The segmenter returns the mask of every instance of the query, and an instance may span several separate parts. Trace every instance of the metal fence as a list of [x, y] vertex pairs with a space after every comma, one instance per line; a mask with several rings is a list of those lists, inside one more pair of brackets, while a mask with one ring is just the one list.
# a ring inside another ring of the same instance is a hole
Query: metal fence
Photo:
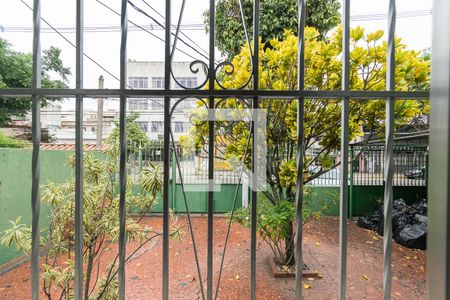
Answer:
[[[358, 145], [351, 145], [349, 149], [349, 176], [347, 181], [350, 186], [354, 185], [363, 186], [377, 186], [384, 185], [385, 159], [386, 153], [384, 144], [369, 144], [364, 146]], [[428, 174], [428, 157], [429, 147], [426, 145], [417, 146], [407, 145], [394, 145], [392, 154], [393, 166], [393, 175], [392, 182], [394, 186], [426, 186]], [[341, 186], [341, 181], [340, 168], [337, 167], [328, 171], [307, 183], [308, 185], [317, 186]]]
[[[396, 12], [395, 0], [389, 0], [388, 29], [387, 82], [385, 91], [362, 91], [350, 90], [350, 0], [343, 0], [342, 91], [304, 90], [305, 69], [304, 42], [306, 7], [306, 0], [298, 0], [298, 29], [298, 90], [259, 90], [259, 68], [252, 68], [252, 78], [243, 89], [214, 89], [218, 81], [215, 51], [215, 0], [209, 0], [209, 61], [194, 61], [207, 69], [207, 80], [196, 88], [170, 89], [171, 63], [181, 25], [179, 20], [175, 33], [171, 31], [171, 26], [165, 26], [165, 86], [163, 90], [146, 89], [138, 90], [129, 89], [127, 85], [127, 19], [128, 1], [122, 0], [121, 10], [120, 89], [84, 89], [83, 84], [83, 53], [84, 45], [83, 17], [84, 13], [83, 0], [76, 0], [76, 87], [72, 89], [41, 89], [41, 0], [33, 0], [33, 79], [31, 88], [15, 89], [0, 89], [1, 97], [32, 97], [33, 156], [32, 161], [32, 254], [32, 299], [39, 299], [39, 265], [40, 157], [40, 110], [42, 97], [76, 97], [76, 146], [75, 249], [75, 299], [83, 299], [83, 265], [83, 166], [82, 162], [83, 148], [83, 97], [120, 97], [120, 202], [119, 269], [118, 273], [119, 299], [125, 299], [125, 255], [126, 245], [125, 224], [126, 162], [127, 164], [125, 126], [127, 97], [164, 97], [164, 139], [163, 160], [164, 164], [162, 286], [163, 299], [169, 299], [169, 186], [171, 135], [170, 127], [171, 107], [187, 97], [203, 99], [209, 109], [215, 109], [215, 99], [232, 97], [243, 99], [252, 108], [258, 108], [260, 98], [280, 99], [293, 98], [298, 100], [298, 149], [303, 150], [304, 98], [341, 99], [342, 114], [341, 149], [341, 161], [348, 161], [349, 123], [349, 99], [386, 99], [386, 138], [384, 166], [385, 189], [384, 204], [384, 266], [383, 279], [384, 299], [391, 299], [392, 265], [392, 219], [394, 163], [393, 155], [394, 103], [403, 99], [428, 99], [429, 92], [395, 91], [394, 73], [395, 69], [395, 48], [394, 43]], [[435, 123], [437, 130], [431, 144], [436, 158], [432, 167], [436, 167], [435, 182], [430, 189], [433, 193], [430, 202], [437, 201], [431, 209], [430, 222], [431, 243], [428, 285], [430, 299], [448, 299], [450, 293], [449, 276], [450, 247], [448, 230], [449, 210], [448, 158], [450, 151], [448, 140], [449, 132], [449, 85], [450, 5], [448, 0], [435, 0], [435, 43], [433, 47], [434, 71], [436, 114], [444, 124]], [[347, 250], [348, 184], [348, 164], [341, 164], [340, 177], [339, 274], [338, 299], [346, 299], [347, 285]], [[302, 299], [302, 216], [303, 190], [302, 177], [297, 178], [296, 262], [296, 299]], [[213, 285], [213, 203], [214, 191], [208, 191], [208, 232], [206, 276], [206, 296], [202, 285], [202, 297], [212, 300], [214, 288], [218, 292], [218, 286]], [[250, 255], [250, 299], [256, 299], [256, 257], [257, 253], [256, 222], [257, 192], [251, 191], [252, 209]], [[254, 0], [253, 19], [253, 41], [248, 40], [251, 49], [259, 49], [259, 30], [260, 0]], [[208, 141], [209, 157], [214, 157], [214, 121], [208, 121]], [[172, 0], [165, 0], [165, 24], [172, 24]], [[208, 161], [208, 180], [214, 180], [214, 158]], [[252, 65], [259, 66], [259, 51], [251, 51]], [[303, 169], [302, 151], [298, 151], [297, 166], [300, 174]], [[182, 2], [180, 21], [186, 0]], [[252, 170], [257, 167], [258, 162], [253, 161]], [[251, 133], [256, 138], [256, 130]]]
[[[425, 186], [427, 181], [428, 151], [428, 146], [412, 146], [394, 145], [392, 156], [393, 164], [392, 168], [393, 176], [393, 186]], [[350, 151], [351, 170], [350, 175], [351, 184], [356, 185], [384, 185], [384, 160], [386, 153], [384, 145], [369, 145], [367, 146], [351, 146]]]
[[[170, 179], [175, 178], [176, 183], [193, 184], [208, 184], [208, 157], [191, 154], [185, 154], [181, 146], [176, 145], [176, 157], [172, 147], [169, 155], [171, 158]], [[144, 148], [129, 156], [129, 163], [130, 174], [134, 180], [138, 179], [142, 170], [148, 162], [159, 165], [164, 163], [163, 154], [163, 147], [154, 144], [149, 147]], [[241, 178], [240, 169], [231, 168], [224, 160], [216, 160], [214, 164], [214, 180], [215, 184], [235, 184], [242, 183], [243, 179]], [[177, 159], [179, 166], [177, 166]]]
[[[393, 175], [392, 184], [395, 186], [425, 186], [427, 181], [428, 167], [428, 146], [412, 146], [394, 145], [392, 155], [392, 169]], [[384, 145], [368, 145], [366, 146], [350, 146], [350, 159], [351, 163], [350, 178], [351, 184], [356, 185], [384, 185], [384, 171], [386, 151]]]

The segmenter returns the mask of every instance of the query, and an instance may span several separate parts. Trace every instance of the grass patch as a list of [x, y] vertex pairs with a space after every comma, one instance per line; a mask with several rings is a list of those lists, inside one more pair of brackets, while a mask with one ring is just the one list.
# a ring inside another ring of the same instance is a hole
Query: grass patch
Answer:
[[13, 138], [6, 135], [2, 132], [0, 130], [0, 148], [22, 148], [26, 146], [26, 144], [24, 141]]

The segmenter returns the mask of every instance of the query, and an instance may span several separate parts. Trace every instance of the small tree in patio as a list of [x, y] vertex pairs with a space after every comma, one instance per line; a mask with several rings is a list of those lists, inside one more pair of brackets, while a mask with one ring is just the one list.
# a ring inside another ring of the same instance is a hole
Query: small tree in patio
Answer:
[[[102, 261], [102, 255], [112, 247], [109, 243], [117, 243], [119, 238], [119, 191], [117, 161], [114, 156], [103, 159], [97, 158], [92, 154], [86, 154], [83, 158], [84, 167], [83, 196], [83, 232], [84, 248], [83, 259], [84, 279], [83, 283], [84, 293], [84, 299], [118, 299], [118, 253], [112, 261]], [[74, 179], [70, 178], [60, 185], [49, 181], [42, 189], [41, 201], [51, 207], [50, 222], [48, 228], [44, 228], [41, 233], [41, 245], [45, 255], [41, 275], [43, 283], [43, 291], [48, 299], [74, 299], [74, 293], [74, 215]], [[128, 175], [126, 199], [126, 236], [127, 242], [134, 242], [126, 257], [126, 263], [141, 249], [162, 235], [159, 231], [143, 223], [142, 219], [146, 213], [150, 212], [162, 190], [163, 185], [161, 176], [162, 172], [160, 166], [149, 164], [142, 172], [139, 182], [133, 182]], [[3, 232], [1, 240], [2, 245], [13, 246], [27, 253], [31, 250], [31, 228], [21, 223], [21, 217], [14, 221], [9, 221], [12, 227]], [[180, 228], [176, 228], [176, 219], [172, 217], [170, 237], [181, 237]], [[73, 168], [76, 159], [72, 156], [67, 159], [67, 164]], [[134, 191], [137, 183], [139, 192]], [[133, 211], [139, 215], [133, 216]]]
[[[263, 193], [268, 202], [258, 208], [258, 214], [266, 217], [257, 221], [268, 226], [259, 229], [271, 233], [265, 235], [270, 241], [282, 246], [280, 251], [274, 252], [279, 264], [294, 265], [294, 214], [295, 192], [297, 176], [302, 176], [303, 184], [313, 180], [338, 165], [333, 156], [340, 147], [341, 110], [339, 99], [305, 99], [305, 107], [303, 152], [304, 168], [302, 175], [296, 173], [297, 117], [297, 99], [271, 99], [263, 98], [258, 105], [267, 112], [267, 183], [269, 188]], [[323, 39], [316, 29], [307, 27], [305, 31], [305, 90], [341, 90], [341, 79], [342, 31], [339, 27], [329, 38]], [[361, 26], [351, 30], [350, 77], [351, 90], [385, 90], [387, 42], [382, 42], [383, 30], [367, 34]], [[260, 89], [281, 90], [297, 90], [297, 38], [291, 31], [285, 31], [283, 40], [272, 39], [268, 48], [262, 42], [259, 51], [260, 62], [259, 69], [260, 76], [259, 81]], [[396, 43], [396, 90], [403, 91], [427, 89], [429, 81], [430, 65], [420, 51], [408, 50], [398, 37]], [[372, 100], [352, 99], [350, 103], [350, 141], [368, 131], [372, 135], [382, 136], [384, 131], [385, 100]], [[237, 122], [223, 126], [220, 122], [216, 122], [218, 158], [226, 159], [232, 157], [243, 159], [250, 133], [246, 122]], [[244, 46], [239, 54], [234, 57], [231, 65], [226, 65], [219, 79], [222, 87], [230, 89], [242, 88], [248, 82], [251, 75], [251, 62], [248, 48]], [[414, 122], [420, 123], [424, 114], [428, 113], [427, 101], [399, 100], [395, 104], [395, 126], [400, 126]], [[208, 144], [207, 124], [200, 124], [193, 129], [191, 139], [199, 150]], [[244, 108], [242, 101], [235, 99], [217, 100], [216, 107], [234, 109]], [[248, 209], [246, 217], [237, 215], [244, 225], [250, 216]], [[244, 163], [251, 167], [251, 155], [247, 155]], [[184, 138], [185, 144], [190, 139]], [[251, 87], [251, 80], [247, 87]]]

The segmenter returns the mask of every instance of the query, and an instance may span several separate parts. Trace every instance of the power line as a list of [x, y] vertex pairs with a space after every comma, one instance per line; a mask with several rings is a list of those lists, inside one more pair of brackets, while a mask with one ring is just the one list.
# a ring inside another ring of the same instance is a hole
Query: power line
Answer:
[[[389, 18], [387, 13], [376, 13], [374, 14], [366, 14], [356, 15], [350, 16], [350, 21], [364, 21], [381, 20]], [[432, 14], [432, 10], [417, 10], [415, 11], [408, 11], [398, 12], [397, 15], [397, 19], [400, 18], [407, 18], [416, 17], [427, 16]]]
[[[104, 71], [109, 75], [115, 79], [120, 82], [120, 79], [108, 70], [105, 68], [95, 60], [89, 56], [83, 51], [82, 54], [92, 62]], [[61, 37], [72, 46], [76, 49], [76, 45], [72, 43], [69, 39], [62, 34], [54, 27], [47, 21], [42, 17], [40, 19], [45, 23], [51, 28]], [[20, 0], [26, 7], [32, 11], [33, 11], [33, 7], [32, 9], [24, 0]], [[160, 103], [150, 98], [145, 98], [152, 102], [159, 105], [164, 106]], [[128, 85], [127, 85], [130, 89], [135, 89]]]
[[[128, 21], [128, 22], [137, 27], [141, 29], [157, 39], [164, 43], [165, 43], [164, 39], [163, 39], [137, 24], [129, 20]], [[115, 14], [119, 16], [120, 16], [120, 13], [119, 13], [106, 4], [99, 0], [96, 0], [97, 2]], [[177, 48], [180, 52], [195, 60], [197, 59], [197, 58], [178, 48]]]
[[[128, 2], [132, 8], [133, 8], [138, 12], [150, 19], [154, 22], [159, 26], [164, 29], [165, 29], [165, 26], [153, 17], [143, 10], [134, 4], [134, 3], [129, 0], [128, 1]], [[183, 39], [179, 37], [178, 36], [178, 40], [185, 44], [188, 47], [206, 59], [209, 59], [209, 57], [198, 51], [196, 48], [189, 44]], [[176, 36], [176, 34], [171, 31], [171, 35]], [[100, 0], [96, 0], [98, 1]]]
[[[84, 32], [120, 32], [122, 28], [118, 25], [92, 25], [84, 26]], [[387, 19], [387, 13], [377, 13], [373, 14], [368, 14], [354, 15], [350, 17], [350, 21], [367, 21]], [[419, 10], [415, 11], [406, 11], [397, 13], [397, 18], [405, 18], [427, 16], [432, 15], [432, 10]], [[33, 27], [27, 26], [10, 26], [0, 25], [0, 32], [26, 33], [33, 32]], [[128, 27], [128, 31], [149, 30], [156, 31], [165, 30], [165, 29], [156, 24], [151, 24], [147, 25], [139, 24], [129, 21], [133, 25]], [[196, 31], [204, 30], [204, 24], [200, 23], [194, 23], [190, 24], [183, 24], [179, 27], [183, 30]], [[76, 33], [76, 27], [72, 26], [55, 26], [53, 27], [62, 33]], [[41, 33], [53, 33], [54, 29], [53, 28], [41, 27]], [[187, 35], [180, 30], [180, 32], [194, 44], [198, 46], [201, 50], [208, 54], [206, 50], [199, 46]], [[159, 16], [163, 16], [154, 9], [153, 10], [157, 12]], [[101, 4], [105, 3], [95, 0]], [[172, 25], [173, 28], [176, 28], [176, 25]]]
[[[183, 28], [183, 24], [181, 24], [180, 27], [180, 33], [184, 36], [195, 45], [201, 49], [205, 54], [209, 55], [209, 53], [205, 50], [187, 35], [181, 30]], [[147, 1], [143, 0], [140, 0], [159, 16], [163, 19], [165, 20], [165, 17], [157, 10], [150, 5]], [[203, 29], [205, 29], [205, 25], [203, 24], [191, 24], [191, 26], [199, 26]], [[172, 25], [172, 28], [176, 29], [177, 27], [178, 26]], [[188, 24], [184, 25], [187, 26]]]
[[[104, 32], [108, 33], [113, 32], [120, 32], [121, 30], [120, 25], [89, 25], [83, 27], [83, 32], [88, 33]], [[33, 27], [17, 26], [7, 26], [5, 27], [0, 27], [0, 31], [5, 32], [15, 32], [24, 33], [33, 32]], [[128, 31], [139, 31], [143, 28], [147, 30], [156, 31], [161, 31], [165, 29], [159, 27], [154, 24], [144, 25], [141, 24], [136, 26], [134, 25], [128, 27]], [[197, 31], [204, 30], [204, 25], [200, 24], [185, 24], [180, 27], [184, 30]], [[55, 28], [62, 33], [76, 33], [76, 27], [72, 26], [66, 26], [56, 27]], [[43, 27], [41, 29], [41, 33], [52, 33], [54, 32], [52, 28]]]

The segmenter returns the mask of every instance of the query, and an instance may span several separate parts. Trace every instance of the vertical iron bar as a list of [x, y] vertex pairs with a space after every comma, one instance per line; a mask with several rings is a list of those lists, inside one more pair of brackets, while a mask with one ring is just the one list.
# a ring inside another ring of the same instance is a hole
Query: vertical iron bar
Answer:
[[[389, 97], [386, 103], [386, 127], [385, 165], [385, 180], [384, 203], [384, 227], [383, 244], [384, 256], [383, 279], [384, 300], [391, 299], [392, 271], [391, 263], [392, 259], [392, 221], [393, 199], [393, 155], [394, 151], [393, 147], [394, 137], [394, 106], [395, 98]], [[395, 35], [396, 7], [395, 0], [389, 0], [388, 30], [388, 37], [386, 87], [387, 91], [395, 91]], [[403, 173], [403, 168], [400, 169]]]
[[[32, 191], [31, 195], [32, 217], [32, 259], [31, 263], [32, 281], [32, 299], [35, 300], [39, 299], [39, 262], [40, 254], [39, 250], [40, 242], [40, 192], [39, 188], [40, 182], [40, 142], [41, 138], [40, 115], [40, 96], [36, 95], [32, 95], [32, 134], [33, 142], [32, 165]], [[40, 0], [34, 0], [33, 9], [33, 51], [32, 88], [41, 88], [41, 58], [40, 37], [41, 21]]]
[[170, 57], [170, 62], [172, 63], [175, 52], [176, 47], [180, 31], [185, 6], [186, 0], [183, 0], [181, 6], [180, 13], [178, 21], [176, 28], [176, 32], [174, 37], [174, 41], [173, 43], [171, 52]]
[[[223, 250], [223, 254], [221, 260], [218, 277], [215, 295], [215, 299], [218, 299], [218, 295], [223, 267], [224, 262], [227, 248], [231, 229], [231, 226], [236, 207], [237, 198], [240, 187], [241, 188], [244, 163], [246, 160], [251, 138], [252, 137], [253, 127], [251, 123], [250, 128], [250, 133], [247, 142], [246, 146], [242, 160], [242, 164], [241, 168], [236, 185], [234, 196], [233, 198], [231, 211], [228, 224], [224, 245]], [[234, 183], [230, 177], [229, 183]], [[231, 177], [231, 173], [229, 176]]]
[[120, 102], [119, 130], [120, 134], [120, 160], [119, 173], [120, 187], [119, 210], [119, 224], [120, 228], [119, 235], [119, 268], [118, 272], [119, 286], [119, 300], [125, 300], [125, 288], [126, 282], [125, 267], [126, 245], [126, 174], [127, 145], [126, 128], [126, 100], [125, 90], [127, 87], [127, 43], [128, 20], [127, 15], [127, 0], [122, 0], [121, 15], [121, 34], [120, 57], [120, 91], [121, 89]]
[[[297, 108], [297, 151], [296, 155], [297, 167], [296, 196], [296, 230], [297, 234], [296, 239], [295, 265], [296, 287], [296, 300], [302, 300], [302, 269], [303, 265], [302, 260], [302, 237], [303, 235], [302, 228], [303, 217], [302, 219], [303, 196], [303, 171], [304, 165], [303, 158], [304, 146], [303, 142], [304, 134], [304, 98], [299, 96]], [[303, 92], [304, 88], [304, 34], [306, 14], [306, 0], [298, 0], [298, 49], [297, 53], [298, 67], [298, 90]]]
[[431, 116], [430, 153], [429, 158], [430, 164], [429, 181], [429, 237], [427, 243], [427, 264], [428, 268], [427, 277], [427, 293], [428, 299], [448, 299], [450, 295], [450, 287], [448, 283], [450, 279], [450, 194], [449, 186], [450, 176], [449, 170], [450, 154], [450, 78], [450, 34], [450, 2], [446, 0], [433, 0], [433, 46], [431, 97]]
[[351, 145], [350, 150], [350, 171], [349, 169], [350, 174], [349, 183], [350, 187], [349, 196], [349, 220], [351, 220], [353, 216], [353, 201], [354, 181], [354, 173], [353, 169], [354, 161], [354, 149]]
[[[83, 299], [83, 248], [84, 244], [83, 233], [83, 98], [80, 94], [76, 96], [75, 127], [75, 156], [76, 160], [75, 165], [75, 250], [75, 299]], [[79, 89], [83, 88], [83, 48], [84, 36], [83, 32], [84, 28], [84, 20], [83, 16], [84, 12], [84, 0], [77, 0], [76, 9], [76, 88]]]
[[[210, 300], [213, 298], [213, 224], [213, 216], [214, 194], [213, 190], [214, 184], [214, 139], [215, 135], [214, 130], [214, 120], [209, 118], [208, 125], [208, 197], [207, 204], [208, 226], [207, 251], [207, 299]], [[215, 71], [215, 51], [214, 47], [215, 45], [215, 0], [210, 0], [209, 37], [209, 90], [212, 95], [214, 89]], [[208, 108], [210, 113], [211, 113], [215, 106], [214, 97], [210, 95]]]
[[[348, 207], [348, 161], [349, 127], [348, 121], [349, 117], [349, 98], [346, 97], [341, 100], [341, 176], [340, 199], [340, 230], [339, 243], [340, 247], [339, 272], [339, 295], [338, 299], [342, 300], [346, 299], [347, 256], [347, 229]], [[343, 0], [343, 42], [342, 81], [342, 90], [349, 91], [350, 87], [350, 62], [349, 58], [350, 20], [350, 0]]]
[[[257, 240], [256, 236], [257, 226], [257, 185], [256, 174], [257, 164], [256, 160], [257, 154], [257, 142], [258, 128], [255, 128], [255, 112], [259, 107], [259, 98], [254, 95], [252, 104], [253, 112], [253, 126], [252, 149], [252, 182], [253, 180], [251, 196], [251, 258], [250, 265], [251, 263], [250, 286], [250, 299], [256, 299], [256, 256]], [[253, 64], [252, 62], [253, 70], [253, 90], [258, 92], [259, 86], [259, 24], [260, 4], [260, 0], [254, 0], [253, 15]]]
[[[185, 183], [181, 171], [180, 160], [179, 162], [177, 151], [173, 151], [173, 158], [172, 165], [173, 163], [172, 174], [172, 180], [176, 180], [176, 170], [178, 169], [182, 192], [188, 223], [193, 249], [199, 281], [200, 289], [203, 300], [205, 299], [204, 292], [203, 281], [200, 268], [196, 243], [194, 232], [192, 224], [192, 220], [189, 207], [185, 189]], [[177, 148], [175, 147], [175, 141], [171, 127], [169, 127], [170, 135], [172, 142], [173, 149]], [[217, 289], [216, 292], [217, 294]]]
[[[170, 165], [170, 105], [171, 99], [166, 95], [164, 99], [164, 130], [163, 169], [164, 174], [163, 183], [164, 183], [163, 190], [163, 239], [162, 272], [163, 276], [162, 285], [162, 299], [167, 300], [169, 297], [169, 201]], [[171, 20], [171, 0], [166, 0], [165, 13], [165, 59], [164, 82], [164, 88], [167, 93], [170, 88], [171, 55], [170, 54], [171, 32], [170, 28]]]

